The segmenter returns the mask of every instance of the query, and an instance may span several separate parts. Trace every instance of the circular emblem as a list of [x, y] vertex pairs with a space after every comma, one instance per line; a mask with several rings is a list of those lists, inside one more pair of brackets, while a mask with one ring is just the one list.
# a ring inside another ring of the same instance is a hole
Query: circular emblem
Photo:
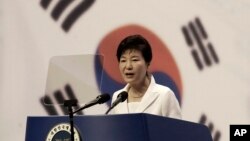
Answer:
[[[62, 123], [58, 124], [51, 129], [48, 134], [46, 138], [46, 141], [70, 141], [71, 139], [70, 124], [66, 123]], [[81, 141], [80, 138], [78, 131], [77, 131], [75, 127], [74, 130], [74, 141]]]

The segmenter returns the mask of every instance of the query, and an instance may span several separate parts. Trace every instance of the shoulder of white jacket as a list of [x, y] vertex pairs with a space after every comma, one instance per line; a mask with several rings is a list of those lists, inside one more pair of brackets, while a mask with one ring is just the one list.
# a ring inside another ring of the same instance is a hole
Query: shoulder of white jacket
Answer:
[[154, 90], [152, 91], [163, 93], [173, 92], [169, 87], [159, 84], [156, 83], [155, 87], [154, 85]]

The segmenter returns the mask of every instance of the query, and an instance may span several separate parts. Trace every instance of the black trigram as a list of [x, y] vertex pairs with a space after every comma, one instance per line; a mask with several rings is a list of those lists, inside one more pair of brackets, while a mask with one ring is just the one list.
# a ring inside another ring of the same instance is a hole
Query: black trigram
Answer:
[[200, 117], [199, 123], [202, 124], [206, 125], [209, 129], [213, 138], [213, 141], [219, 141], [221, 136], [221, 132], [219, 131], [214, 131], [214, 124], [211, 122], [207, 122], [207, 116], [204, 114], [202, 114], [201, 119]]
[[[90, 8], [95, 1], [96, 0], [82, 0], [68, 15], [65, 19], [62, 24], [62, 29], [66, 32], [68, 32], [72, 26], [76, 21], [86, 10]], [[52, 18], [56, 21], [58, 20], [58, 19], [66, 8], [71, 4], [74, 2], [76, 2], [76, 0], [59, 0], [58, 2], [53, 9], [51, 13]], [[41, 6], [45, 9], [47, 9], [50, 4], [52, 0], [41, 0], [40, 3]]]
[[219, 59], [217, 55], [211, 42], [208, 41], [208, 35], [203, 26], [199, 18], [197, 16], [193, 22], [189, 22], [187, 26], [183, 26], [182, 29], [183, 34], [187, 44], [190, 47], [192, 56], [199, 70], [201, 70], [205, 67], [203, 66], [211, 66], [213, 62], [214, 63], [219, 63]]
[[[56, 109], [56, 105], [60, 104], [60, 106], [59, 106], [63, 114], [66, 115], [68, 114], [68, 112], [67, 108], [62, 105], [66, 99], [67, 100], [77, 99], [70, 85], [68, 84], [66, 84], [64, 88], [64, 91], [67, 97], [68, 98], [65, 98], [62, 91], [61, 90], [57, 90], [51, 95], [46, 94], [44, 97], [40, 98], [40, 102], [48, 114], [49, 115], [59, 115], [58, 111]], [[76, 113], [79, 115], [83, 115], [83, 112], [79, 111], [81, 112]], [[79, 109], [80, 107], [77, 103], [77, 107], [76, 105], [75, 109]], [[56, 102], [57, 103], [53, 103], [52, 98], [54, 98]]]

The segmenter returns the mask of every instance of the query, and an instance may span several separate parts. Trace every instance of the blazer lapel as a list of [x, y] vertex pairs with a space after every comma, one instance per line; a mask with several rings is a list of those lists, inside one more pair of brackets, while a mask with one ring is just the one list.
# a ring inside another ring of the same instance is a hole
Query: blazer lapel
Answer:
[[146, 99], [146, 97], [142, 99], [141, 104], [140, 102], [138, 109], [137, 107], [136, 112], [141, 113], [145, 111], [154, 101], [158, 96], [160, 94], [156, 93], [152, 93], [151, 92], [150, 97], [147, 97]]
[[151, 75], [151, 81], [149, 86], [139, 105], [137, 109], [136, 108], [136, 112], [140, 112], [139, 113], [143, 112], [148, 108], [146, 107], [150, 106], [159, 95], [159, 93], [154, 92], [154, 87], [156, 84], [154, 79]]
[[[117, 105], [117, 107], [119, 107], [120, 114], [121, 113], [128, 113], [128, 103], [127, 98], [126, 100]], [[127, 92], [129, 87], [128, 83], [121, 91], [122, 93], [122, 91], [126, 91]]]

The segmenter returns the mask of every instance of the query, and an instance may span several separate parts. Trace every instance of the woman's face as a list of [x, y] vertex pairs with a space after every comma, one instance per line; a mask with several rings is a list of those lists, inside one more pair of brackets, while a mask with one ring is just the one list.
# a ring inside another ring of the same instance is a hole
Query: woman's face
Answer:
[[133, 49], [134, 50], [126, 50], [122, 55], [120, 59], [119, 66], [120, 72], [125, 82], [133, 85], [137, 85], [141, 83], [145, 80], [146, 74], [148, 67], [148, 66], [143, 57], [141, 52]]

